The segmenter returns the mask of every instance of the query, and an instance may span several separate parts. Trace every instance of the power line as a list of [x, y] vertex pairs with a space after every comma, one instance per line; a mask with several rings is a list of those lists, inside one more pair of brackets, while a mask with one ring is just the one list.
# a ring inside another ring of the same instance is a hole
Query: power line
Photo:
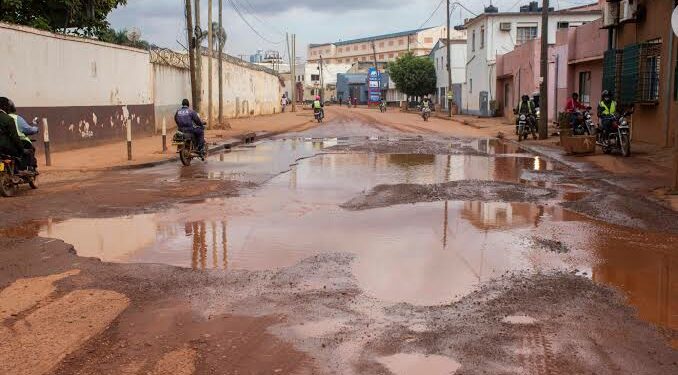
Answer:
[[438, 4], [437, 6], [430, 15], [417, 29], [421, 29], [422, 28], [430, 21], [440, 8], [442, 5], [446, 0], [441, 0]]
[[244, 16], [241, 11], [238, 7], [234, 2], [234, 0], [228, 0], [230, 5], [235, 11], [238, 15], [253, 32], [263, 40], [271, 44], [278, 45], [283, 43], [283, 40], [276, 42], [270, 40], [265, 37], [257, 30], [250, 23]]
[[235, 0], [246, 13], [251, 16], [261, 24], [267, 27], [272, 30], [276, 33], [282, 36], [286, 34], [283, 31], [263, 20], [258, 16], [256, 15], [256, 11], [253, 6], [249, 0], [243, 0], [245, 5], [238, 0]]

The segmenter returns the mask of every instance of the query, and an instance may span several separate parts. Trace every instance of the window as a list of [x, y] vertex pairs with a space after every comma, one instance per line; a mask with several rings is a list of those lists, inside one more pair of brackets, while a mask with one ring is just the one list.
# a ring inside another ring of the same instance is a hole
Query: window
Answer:
[[472, 35], [472, 39], [471, 48], [472, 52], [475, 52], [476, 36], [475, 30], [473, 30]]
[[517, 34], [516, 43], [519, 45], [524, 43], [529, 40], [536, 39], [537, 37], [537, 26], [519, 27], [521, 26], [517, 27]]
[[586, 104], [590, 104], [591, 98], [591, 71], [579, 72], [579, 97], [581, 102]]
[[385, 45], [383, 41], [379, 43], [379, 47], [383, 48]]
[[393, 53], [389, 53], [388, 55], [389, 59], [391, 59], [395, 56], [394, 55]]
[[659, 99], [661, 56], [662, 45], [661, 40], [654, 40], [640, 45], [640, 61], [639, 74], [638, 101], [646, 103], [656, 103]]
[[339, 53], [341, 53], [343, 50], [340, 46], [337, 51]]
[[433, 38], [431, 37], [427, 37], [425, 38], [424, 39], [424, 43], [430, 44], [428, 43], [433, 43]]
[[399, 39], [399, 40], [398, 42], [400, 46], [404, 45], [405, 44], [405, 40], [403, 39]]
[[318, 74], [312, 74], [311, 76], [311, 80], [314, 81], [319, 81], [320, 79], [320, 75]]
[[361, 47], [362, 50], [366, 50], [367, 47], [364, 43]]
[[557, 28], [560, 29], [565, 29], [569, 28], [569, 22], [566, 22], [562, 21], [557, 23]]
[[471, 79], [469, 79], [469, 93], [472, 93], [473, 91], [473, 80]]
[[394, 41], [393, 40], [389, 40], [388, 43], [389, 46], [393, 46], [394, 45]]
[[481, 26], [480, 33], [480, 49], [483, 49], [485, 45], [485, 27], [483, 26]]
[[379, 54], [378, 56], [379, 60], [383, 60], [384, 58], [384, 54]]
[[358, 45], [354, 45], [353, 50], [356, 51], [358, 50]]

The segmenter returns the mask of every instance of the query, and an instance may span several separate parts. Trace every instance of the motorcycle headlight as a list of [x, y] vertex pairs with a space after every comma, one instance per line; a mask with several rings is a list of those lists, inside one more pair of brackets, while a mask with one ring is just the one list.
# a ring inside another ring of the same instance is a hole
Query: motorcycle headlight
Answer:
[[526, 116], [523, 114], [520, 115], [520, 120], [523, 121], [527, 120], [526, 119]]
[[626, 126], [628, 124], [626, 120], [624, 119], [622, 119], [620, 123], [621, 125]]

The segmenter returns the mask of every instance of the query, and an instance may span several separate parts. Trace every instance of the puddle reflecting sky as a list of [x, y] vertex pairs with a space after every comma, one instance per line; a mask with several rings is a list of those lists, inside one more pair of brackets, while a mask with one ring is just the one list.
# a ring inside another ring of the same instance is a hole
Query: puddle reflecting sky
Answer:
[[[627, 292], [642, 318], [678, 329], [678, 278], [671, 275], [678, 265], [675, 247], [678, 237], [622, 229], [591, 221], [563, 209], [552, 201], [538, 204], [495, 202], [438, 202], [396, 206], [356, 212], [341, 210], [338, 205], [381, 183], [430, 183], [469, 179], [519, 182], [524, 171], [548, 170], [554, 167], [536, 157], [508, 150], [511, 154], [497, 157], [456, 155], [326, 154], [304, 159], [248, 196], [186, 204], [162, 213], [106, 219], [76, 219], [46, 224], [41, 231], [42, 236], [59, 238], [74, 245], [80, 255], [97, 257], [107, 261], [162, 263], [199, 269], [272, 269], [292, 265], [305, 258], [323, 252], [348, 252], [356, 255], [353, 271], [360, 285], [371, 295], [388, 301], [421, 304], [439, 304], [456, 300], [471, 291], [478, 283], [512, 270], [545, 269], [581, 270], [595, 280], [617, 286]], [[263, 149], [265, 175], [294, 161], [297, 157], [315, 154], [322, 146], [311, 142], [270, 142], [284, 144]], [[256, 148], [225, 155], [223, 162], [208, 163], [210, 169], [217, 163], [250, 165], [256, 156]], [[566, 253], [551, 252], [534, 241], [538, 238], [560, 241], [571, 250]], [[289, 148], [293, 144], [301, 151], [292, 158], [275, 161], [276, 148]]]

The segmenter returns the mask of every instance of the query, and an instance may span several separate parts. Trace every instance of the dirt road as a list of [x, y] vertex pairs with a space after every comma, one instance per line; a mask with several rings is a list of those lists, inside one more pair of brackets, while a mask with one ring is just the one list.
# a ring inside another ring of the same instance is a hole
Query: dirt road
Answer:
[[487, 136], [487, 131], [436, 118], [427, 123], [411, 114], [328, 107], [326, 122], [210, 157], [187, 168], [172, 164], [139, 170], [79, 174], [0, 201], [0, 289], [0, 374], [657, 374], [678, 373], [678, 252], [678, 215], [665, 206], [637, 195], [604, 171], [579, 169]]

